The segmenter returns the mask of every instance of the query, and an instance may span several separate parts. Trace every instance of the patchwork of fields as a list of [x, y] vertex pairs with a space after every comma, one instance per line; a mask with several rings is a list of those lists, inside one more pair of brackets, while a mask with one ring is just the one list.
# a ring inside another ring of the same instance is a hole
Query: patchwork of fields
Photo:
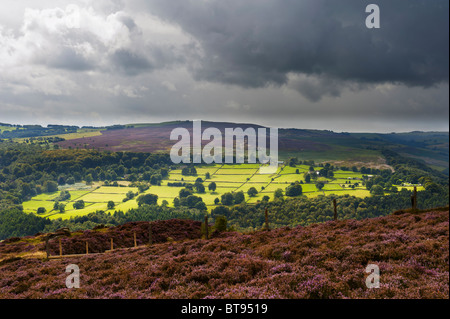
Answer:
[[[336, 194], [341, 195], [348, 194], [359, 197], [371, 196], [369, 192], [361, 183], [362, 174], [349, 171], [334, 171], [334, 179], [318, 178], [326, 183], [322, 190], [318, 191], [314, 183], [305, 183], [303, 174], [309, 170], [309, 166], [303, 165], [297, 165], [297, 167], [280, 166], [275, 174], [259, 174], [259, 164], [249, 164], [221, 165], [213, 165], [196, 167], [197, 176], [185, 176], [181, 174], [181, 169], [171, 171], [168, 178], [162, 182], [160, 186], [151, 186], [145, 193], [158, 194], [158, 204], [162, 204], [165, 199], [169, 206], [173, 206], [173, 200], [184, 187], [170, 187], [167, 183], [186, 182], [194, 183], [197, 178], [202, 178], [206, 190], [204, 194], [194, 194], [201, 197], [209, 209], [215, 207], [214, 200], [221, 197], [224, 193], [241, 191], [245, 193], [246, 202], [252, 204], [262, 200], [264, 196], [268, 196], [272, 201], [276, 189], [285, 190], [291, 183], [302, 181], [303, 194], [308, 197], [314, 197], [320, 195]], [[130, 191], [137, 195], [139, 190], [135, 187], [115, 187], [96, 184], [88, 187], [82, 183], [71, 186], [66, 185], [61, 187], [70, 191], [71, 199], [61, 202], [66, 205], [63, 213], [53, 209], [55, 199], [59, 196], [59, 192], [41, 194], [22, 204], [24, 211], [30, 213], [36, 213], [39, 207], [44, 207], [46, 212], [38, 215], [43, 217], [67, 219], [71, 217], [86, 215], [97, 210], [113, 212], [120, 210], [124, 212], [137, 207], [136, 197], [125, 202], [122, 201]], [[79, 200], [83, 200], [85, 205], [84, 209], [74, 209], [72, 204]], [[255, 197], [248, 197], [247, 190], [254, 186], [258, 192]], [[213, 181], [218, 186], [214, 192], [208, 191], [208, 186]], [[112, 200], [116, 206], [112, 209], [108, 209], [107, 203]], [[209, 179], [204, 178], [209, 173]]]

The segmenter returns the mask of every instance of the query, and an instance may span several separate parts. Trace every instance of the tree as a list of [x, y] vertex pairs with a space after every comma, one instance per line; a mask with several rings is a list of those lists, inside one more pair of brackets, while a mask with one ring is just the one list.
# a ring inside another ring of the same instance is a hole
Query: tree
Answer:
[[228, 206], [233, 204], [233, 199], [234, 201], [233, 194], [228, 192], [228, 193], [223, 194], [221, 197], [221, 203], [224, 205]]
[[65, 190], [64, 190], [60, 192], [60, 194], [55, 200], [59, 202], [60, 201], [66, 201], [70, 199], [71, 197], [71, 195], [69, 191]]
[[142, 193], [149, 189], [149, 186], [146, 184], [139, 184], [138, 187], [138, 192], [141, 193]]
[[325, 185], [324, 182], [320, 181], [317, 181], [315, 185], [318, 190], [321, 191]]
[[294, 183], [294, 184], [287, 187], [286, 190], [286, 196], [293, 197], [297, 196], [302, 195], [302, 186], [298, 183]]
[[306, 183], [310, 183], [311, 181], [311, 175], [309, 174], [305, 174], [305, 181]]
[[62, 203], [59, 203], [58, 207], [58, 211], [59, 209], [60, 213], [63, 213], [65, 211], [65, 207], [66, 205]]
[[108, 201], [107, 208], [110, 209], [114, 209], [115, 205], [116, 204], [112, 201]]
[[182, 188], [179, 192], [179, 195], [180, 199], [183, 198], [187, 197], [191, 195], [192, 195], [192, 191], [191, 191], [186, 188], [183, 189]]
[[66, 182], [65, 176], [64, 175], [60, 175], [57, 180], [58, 185], [64, 185]]
[[161, 174], [155, 174], [150, 177], [150, 184], [154, 185], [158, 185], [162, 179], [162, 178]]
[[73, 204], [73, 208], [78, 210], [79, 209], [83, 209], [85, 207], [85, 203], [84, 200], [79, 200], [74, 203]]
[[37, 210], [37, 214], [44, 214], [46, 212], [46, 208], [44, 207], [39, 207]]
[[297, 159], [295, 158], [290, 158], [288, 161], [288, 166], [293, 167], [295, 167], [297, 163]]
[[214, 204], [217, 205], [218, 205], [220, 201], [219, 198], [215, 198], [214, 200]]
[[143, 205], [143, 204], [152, 205], [156, 205], [158, 200], [158, 196], [154, 194], [142, 194], [144, 195], [140, 195], [137, 199], [137, 202], [139, 207]]
[[234, 193], [233, 197], [234, 201], [235, 204], [239, 204], [245, 201], [245, 196], [243, 191], [239, 191], [239, 192]]
[[202, 201], [198, 201], [195, 205], [194, 208], [199, 209], [197, 210], [203, 211], [207, 210], [207, 208], [206, 204]]
[[93, 179], [92, 174], [89, 174], [85, 177], [86, 185], [91, 185], [93, 181]]
[[283, 191], [280, 187], [279, 189], [275, 190], [274, 194], [274, 198], [277, 199], [283, 199]]
[[133, 199], [135, 197], [135, 193], [132, 191], [128, 191], [126, 195], [126, 198], [129, 200]]
[[205, 193], [205, 188], [203, 184], [204, 183], [198, 182], [196, 182], [194, 186], [198, 194], [199, 193]]
[[219, 232], [223, 232], [226, 231], [227, 227], [227, 221], [226, 217], [221, 215], [217, 215], [215, 218], [215, 220], [214, 229]]
[[186, 206], [190, 208], [196, 208], [197, 203], [203, 201], [201, 197], [193, 195], [190, 195], [185, 198], [182, 198], [180, 201], [181, 206]]
[[205, 180], [208, 179], [210, 179], [210, 174], [208, 171], [205, 175]]
[[218, 206], [213, 209], [212, 209], [211, 213], [211, 217], [215, 218], [215, 216], [219, 216], [219, 215], [227, 217], [230, 216], [231, 212], [229, 208], [224, 206]]
[[258, 193], [257, 189], [254, 187], [252, 187], [248, 189], [247, 194], [251, 197], [253, 197], [257, 195]]
[[208, 189], [212, 192], [214, 192], [216, 190], [217, 186], [215, 182], [211, 182], [208, 186]]
[[74, 177], [70, 176], [72, 177], [68, 177], [66, 181], [67, 184], [71, 185], [75, 184], [75, 180]]
[[384, 191], [382, 186], [378, 185], [374, 185], [370, 190], [370, 193], [375, 196], [382, 196], [384, 195]]
[[43, 186], [44, 186], [45, 191], [49, 193], [56, 192], [58, 190], [58, 186], [56, 182], [52, 181], [46, 181]]
[[436, 183], [434, 182], [429, 182], [424, 185], [424, 186], [426, 190], [431, 192], [432, 193], [439, 193], [441, 190], [443, 188]]

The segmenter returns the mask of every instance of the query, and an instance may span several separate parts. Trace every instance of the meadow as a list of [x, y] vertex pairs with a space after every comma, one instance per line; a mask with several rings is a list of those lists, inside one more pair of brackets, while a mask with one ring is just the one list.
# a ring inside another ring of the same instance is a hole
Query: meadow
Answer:
[[[78, 139], [88, 138], [102, 135], [102, 130], [100, 129], [96, 129], [80, 128], [82, 129], [78, 129], [76, 133], [71, 133], [43, 136], [46, 138], [53, 138], [57, 137], [59, 138], [63, 138], [67, 141]], [[29, 143], [30, 138], [26, 137], [27, 138], [14, 138], [13, 140], [16, 142], [21, 143], [25, 142]], [[78, 146], [79, 148], [83, 148], [85, 144], [77, 144], [75, 143], [70, 147], [75, 148]], [[0, 125], [0, 131], [3, 130], [11, 130], [15, 129], [13, 128], [8, 129], [7, 127], [3, 127], [3, 129]], [[44, 138], [42, 137], [36, 137], [36, 139], [40, 138]]]
[[[200, 166], [196, 167], [197, 176], [188, 176], [182, 175], [181, 168], [169, 172], [168, 178], [162, 181], [161, 185], [152, 185], [143, 194], [154, 194], [158, 196], [158, 204], [162, 205], [165, 200], [168, 206], [173, 206], [173, 201], [183, 187], [169, 186], [169, 183], [185, 182], [194, 183], [198, 178], [202, 178], [205, 188], [205, 194], [196, 193], [195, 195], [202, 197], [209, 211], [215, 207], [215, 200], [226, 193], [244, 191], [246, 204], [256, 204], [266, 196], [271, 200], [274, 200], [274, 192], [278, 189], [284, 190], [292, 183], [298, 182], [302, 183], [303, 195], [310, 198], [329, 194], [343, 195], [347, 194], [362, 198], [370, 196], [370, 192], [362, 185], [361, 181], [363, 174], [351, 171], [335, 171], [333, 180], [319, 176], [318, 180], [324, 181], [324, 188], [319, 191], [313, 182], [307, 184], [303, 174], [309, 170], [309, 165], [299, 165], [292, 167], [281, 165], [275, 174], [259, 174], [259, 165], [253, 164], [241, 164], [225, 165], [215, 164], [216, 165]], [[138, 207], [136, 197], [125, 201], [124, 200], [128, 192], [139, 193], [138, 187], [130, 187], [124, 182], [119, 187], [105, 186], [99, 182], [87, 187], [84, 183], [60, 186], [60, 190], [64, 189], [70, 191], [71, 199], [62, 202], [65, 206], [65, 212], [53, 209], [55, 199], [59, 196], [59, 192], [40, 194], [23, 203], [23, 210], [28, 213], [37, 213], [38, 208], [44, 207], [46, 212], [38, 216], [54, 219], [58, 218], [67, 219], [77, 216], [82, 216], [100, 210], [107, 212], [121, 211], [126, 212], [130, 209]], [[82, 199], [85, 203], [85, 208], [79, 209], [73, 208], [73, 203]], [[259, 192], [254, 196], [250, 197], [247, 192], [252, 186]], [[214, 181], [217, 186], [216, 191], [209, 191], [208, 185]], [[114, 201], [114, 208], [108, 208], [108, 201]], [[413, 189], [413, 186], [404, 187], [399, 185], [399, 188]], [[316, 172], [322, 167], [315, 167]], [[419, 192], [424, 188], [418, 187]]]

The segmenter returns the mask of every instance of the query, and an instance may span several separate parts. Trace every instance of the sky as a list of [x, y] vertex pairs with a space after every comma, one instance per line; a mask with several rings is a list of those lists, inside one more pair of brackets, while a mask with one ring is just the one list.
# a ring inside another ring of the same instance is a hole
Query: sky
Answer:
[[[0, 5], [0, 122], [18, 124], [106, 125], [195, 119], [258, 124], [282, 128], [326, 129], [340, 132], [374, 132], [449, 131], [449, 4], [448, 0], [220, 0], [71, 0], [1, 0]], [[366, 28], [367, 4], [377, 4], [380, 10], [380, 28]]]

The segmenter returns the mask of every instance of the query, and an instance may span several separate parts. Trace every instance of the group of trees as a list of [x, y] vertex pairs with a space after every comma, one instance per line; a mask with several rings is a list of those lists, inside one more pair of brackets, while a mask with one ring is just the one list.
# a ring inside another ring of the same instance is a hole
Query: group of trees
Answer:
[[53, 135], [56, 135], [72, 133], [76, 133], [79, 127], [77, 126], [51, 125], [46, 126], [48, 127], [43, 127], [40, 125], [14, 125], [2, 124], [2, 126], [10, 126], [12, 129], [0, 131], [0, 139], [19, 138], [29, 138]]
[[192, 166], [193, 167], [183, 167], [181, 173], [182, 175], [187, 176], [197, 176], [197, 172], [196, 168]]
[[[333, 219], [334, 210], [333, 207], [333, 199], [337, 199], [338, 215], [338, 219], [359, 219], [370, 218], [387, 215], [397, 210], [411, 207], [410, 199], [413, 192], [403, 189], [399, 193], [383, 196], [374, 196], [363, 198], [347, 195], [338, 196], [334, 195], [326, 196], [322, 195], [312, 198], [308, 198], [304, 196], [292, 198], [279, 198], [272, 201], [263, 201], [254, 205], [248, 205], [244, 204], [232, 206], [218, 206], [213, 209], [211, 213], [212, 217], [217, 216], [224, 216], [228, 219], [228, 224], [236, 229], [245, 231], [259, 229], [263, 227], [265, 219], [263, 214], [267, 207], [269, 214], [269, 218], [271, 227], [278, 227], [303, 225], [304, 226], [315, 223], [325, 222]], [[449, 199], [448, 191], [441, 189], [439, 193], [428, 191], [418, 192], [418, 209], [444, 206], [448, 205]]]
[[110, 181], [127, 180], [133, 182], [142, 182], [157, 185], [167, 176], [172, 164], [168, 154], [156, 154], [133, 152], [101, 152], [93, 150], [56, 150], [48, 151], [40, 145], [35, 145], [16, 143], [5, 140], [0, 140], [0, 208], [18, 205], [36, 195], [46, 192], [54, 192], [58, 190], [58, 185], [71, 184], [83, 182], [90, 183], [98, 181], [105, 181], [108, 185]]
[[[332, 220], [333, 216], [333, 209], [332, 200], [337, 199], [338, 219], [359, 219], [376, 217], [388, 214], [396, 210], [410, 207], [410, 197], [413, 192], [403, 189], [396, 194], [361, 198], [348, 195], [338, 196], [333, 195], [308, 198], [303, 196], [285, 199], [281, 198], [270, 201], [264, 201], [254, 205], [240, 204], [232, 206], [221, 205], [214, 208], [211, 213], [212, 219], [223, 215], [227, 220], [229, 226], [239, 230], [249, 230], [260, 229], [264, 223], [264, 212], [267, 207], [271, 227], [305, 225]], [[83, 216], [75, 217], [65, 220], [59, 219], [51, 220], [31, 214], [27, 214], [17, 209], [4, 210], [0, 212], [0, 239], [16, 236], [32, 235], [38, 232], [44, 232], [53, 231], [62, 227], [69, 227], [72, 231], [90, 229], [98, 225], [104, 225], [111, 226], [133, 221], [147, 221], [163, 219], [182, 218], [203, 221], [205, 214], [201, 209], [193, 208], [186, 206], [170, 207], [155, 205], [157, 197], [145, 195], [148, 202], [142, 202], [140, 206], [125, 213], [121, 211], [109, 212], [100, 211]], [[448, 205], [449, 199], [448, 191], [442, 188], [437, 192], [426, 190], [418, 193], [418, 209]]]

